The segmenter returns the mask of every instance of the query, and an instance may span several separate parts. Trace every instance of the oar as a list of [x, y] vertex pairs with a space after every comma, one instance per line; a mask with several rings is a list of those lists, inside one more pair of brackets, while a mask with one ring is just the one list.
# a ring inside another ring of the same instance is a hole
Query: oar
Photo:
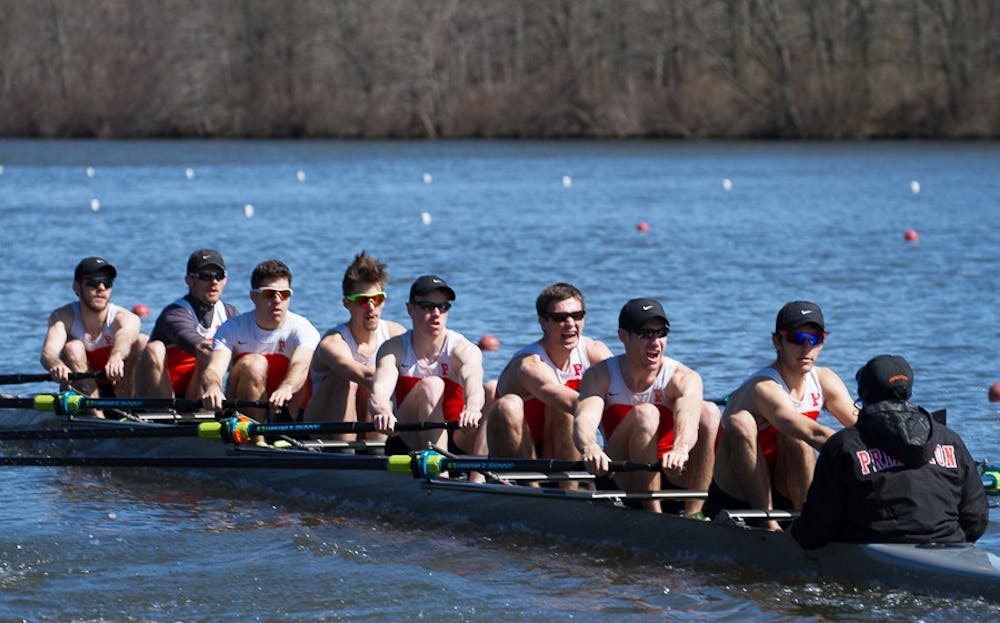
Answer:
[[[0, 465], [19, 466], [79, 466], [112, 467], [240, 468], [314, 469], [355, 469], [384, 471], [410, 474], [417, 478], [430, 478], [447, 471], [463, 472], [468, 471], [564, 471], [583, 468], [582, 462], [538, 459], [469, 459], [445, 457], [433, 451], [428, 450], [419, 453], [378, 457], [347, 455], [333, 455], [300, 451], [275, 451], [265, 455], [254, 453], [243, 456], [213, 457], [127, 457], [103, 456], [0, 456]], [[615, 461], [610, 464], [613, 471], [647, 471], [659, 469], [658, 464], [633, 463]]]
[[987, 494], [994, 495], [1000, 494], [1000, 466], [986, 466], [981, 475], [981, 480]]
[[[0, 430], [0, 440], [106, 439], [196, 437], [242, 444], [259, 435], [279, 435], [304, 438], [323, 433], [342, 433], [375, 431], [374, 424], [369, 422], [326, 422], [271, 424], [261, 424], [245, 418], [232, 417], [225, 420], [199, 423], [195, 426], [189, 425], [137, 426], [127, 424], [104, 427], [87, 428], [83, 427], [9, 430]], [[457, 422], [398, 423], [395, 430], [412, 431], [457, 428]]]
[[[49, 381], [53, 380], [50, 374], [46, 373], [17, 373], [13, 374], [0, 374], [0, 385], [22, 384]], [[90, 372], [74, 372], [69, 374], [69, 380], [73, 381], [87, 379], [97, 379], [104, 378], [105, 375], [103, 371], [94, 371]]]
[[[0, 398], [0, 408], [32, 409], [44, 412], [54, 412], [60, 415], [75, 415], [83, 409], [103, 409], [107, 408], [130, 409], [172, 409], [179, 412], [190, 412], [202, 410], [202, 402], [196, 399], [176, 398], [92, 398], [68, 391], [57, 394], [40, 394], [28, 397], [16, 397]], [[225, 400], [222, 408], [229, 409], [256, 408], [269, 408], [269, 403], [265, 401]]]

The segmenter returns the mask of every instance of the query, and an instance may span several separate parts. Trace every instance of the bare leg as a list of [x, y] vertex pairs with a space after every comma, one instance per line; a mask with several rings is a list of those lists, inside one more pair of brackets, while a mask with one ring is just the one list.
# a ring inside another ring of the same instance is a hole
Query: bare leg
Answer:
[[135, 366], [135, 395], [145, 397], [173, 398], [173, 393], [166, 365], [166, 346], [160, 340], [155, 340], [148, 343], [139, 355]]
[[514, 394], [508, 394], [497, 399], [487, 419], [487, 437], [490, 456], [501, 457], [535, 458], [535, 451], [530, 432], [524, 417], [524, 402], [522, 398]]
[[[308, 422], [330, 421], [337, 422], [357, 422], [356, 395], [356, 385], [342, 378], [329, 374], [318, 387], [314, 387], [314, 391], [303, 417], [303, 421]], [[344, 441], [354, 441], [358, 436], [354, 433], [324, 435], [322, 436]]]
[[[757, 442], [758, 429], [756, 420], [748, 411], [744, 410], [731, 414], [728, 418], [716, 461], [715, 477], [716, 483], [723, 491], [733, 497], [746, 500], [757, 509], [772, 509], [770, 476], [767, 464]], [[766, 524], [769, 529], [779, 530], [778, 522], [770, 521]]]
[[[607, 454], [614, 460], [624, 460], [649, 463], [658, 461], [657, 435], [660, 419], [659, 411], [655, 406], [648, 404], [641, 404], [632, 409], [614, 431], [607, 443]], [[659, 474], [654, 472], [628, 472], [614, 475], [615, 483], [627, 491], [653, 491], [659, 488]], [[645, 509], [654, 512], [662, 512], [659, 500], [647, 500], [642, 503]]]
[[[546, 406], [543, 439], [543, 448], [547, 456], [556, 459], [576, 461], [580, 460], [580, 455], [573, 441], [572, 435], [573, 423], [573, 414], [551, 409]], [[566, 490], [575, 490], [579, 488], [579, 482], [571, 480], [559, 482], [559, 488]]]
[[[248, 354], [239, 358], [232, 366], [226, 388], [226, 396], [236, 400], [259, 401], [267, 399], [266, 392], [266, 386], [268, 367], [268, 360], [260, 354]], [[262, 409], [244, 409], [245, 413], [261, 422], [266, 416], [266, 411]]]
[[815, 452], [812, 447], [802, 441], [790, 438], [780, 433], [777, 437], [777, 447], [774, 479], [775, 483], [775, 489], [791, 501], [794, 509], [798, 510], [802, 508], [813, 476], [816, 460]]
[[[699, 423], [698, 439], [689, 456], [686, 472], [680, 481], [673, 482], [690, 490], [699, 491], [704, 491], [709, 488], [712, 477], [712, 471], [715, 460], [715, 446], [721, 415], [717, 405], [705, 401], [702, 406]], [[692, 514], [700, 512], [704, 505], [704, 500], [698, 499], [685, 500], [684, 507], [685, 514]]]
[[[397, 418], [400, 423], [437, 422], [443, 422], [442, 400], [445, 388], [443, 379], [439, 377], [427, 377], [418, 382], [407, 395], [397, 409]], [[447, 442], [447, 432], [444, 428], [415, 432], [401, 432], [399, 437], [413, 450], [421, 450], [427, 447], [428, 443], [441, 447], [445, 446]]]

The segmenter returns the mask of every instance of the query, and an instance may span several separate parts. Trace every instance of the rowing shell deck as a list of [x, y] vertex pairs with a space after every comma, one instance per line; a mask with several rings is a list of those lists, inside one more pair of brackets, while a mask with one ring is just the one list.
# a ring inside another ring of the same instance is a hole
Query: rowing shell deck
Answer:
[[[788, 535], [747, 527], [727, 516], [704, 522], [622, 508], [608, 492], [571, 491], [500, 484], [475, 484], [462, 480], [412, 478], [382, 470], [320, 467], [316, 452], [253, 448], [234, 451], [233, 446], [210, 440], [180, 437], [159, 439], [79, 439], [29, 443], [28, 447], [52, 456], [122, 458], [163, 465], [185, 458], [224, 462], [228, 466], [187, 470], [201, 477], [264, 493], [327, 500], [360, 500], [444, 522], [468, 522], [493, 528], [521, 530], [586, 544], [620, 547], [648, 554], [660, 554], [676, 559], [739, 566], [784, 576], [833, 579], [860, 584], [878, 584], [940, 594], [983, 597], [1000, 603], [1000, 557], [975, 545], [833, 544], [818, 550], [804, 551]], [[173, 426], [168, 424], [77, 419], [71, 421], [48, 419], [48, 426], [105, 428]], [[254, 468], [279, 458], [290, 464], [281, 468]]]

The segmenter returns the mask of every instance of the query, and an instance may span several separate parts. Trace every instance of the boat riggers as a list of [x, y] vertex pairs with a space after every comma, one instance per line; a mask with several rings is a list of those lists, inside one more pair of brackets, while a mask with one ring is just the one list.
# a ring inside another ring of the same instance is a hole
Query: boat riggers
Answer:
[[[50, 374], [46, 373], [16, 373], [14, 374], [0, 374], [0, 385], [20, 384], [40, 382], [44, 382], [53, 380]], [[88, 379], [100, 379], [105, 377], [104, 371], [97, 371], [95, 372], [75, 372], [69, 374], [69, 380], [72, 381]]]
[[[13, 397], [0, 399], [0, 408], [32, 409], [44, 412], [53, 412], [59, 415], [70, 416], [78, 414], [81, 410], [114, 408], [119, 409], [153, 409], [160, 410], [169, 409], [187, 413], [202, 410], [202, 401], [195, 399], [171, 398], [91, 398], [69, 390], [58, 394], [40, 394], [30, 397]], [[265, 401], [225, 400], [222, 405], [226, 409], [259, 408], [268, 409], [269, 403]]]

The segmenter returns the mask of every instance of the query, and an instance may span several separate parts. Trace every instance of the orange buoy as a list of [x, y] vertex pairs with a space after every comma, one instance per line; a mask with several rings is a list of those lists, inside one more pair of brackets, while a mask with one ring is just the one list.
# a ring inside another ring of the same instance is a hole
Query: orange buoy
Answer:
[[478, 344], [479, 348], [484, 351], [497, 351], [500, 347], [500, 341], [494, 336], [490, 334], [485, 334], [479, 339]]
[[988, 398], [990, 402], [1000, 402], [1000, 381], [998, 381], [993, 383], [990, 387], [988, 391]]
[[644, 221], [639, 221], [636, 225], [636, 230], [639, 232], [644, 233], [649, 231], [650, 227], [648, 223]]
[[132, 312], [141, 318], [145, 318], [149, 317], [150, 313], [148, 306], [143, 303], [136, 303], [132, 308]]
[[919, 234], [916, 230], [912, 229], [907, 229], [904, 233], [904, 240], [907, 242], [917, 242], [919, 239]]

